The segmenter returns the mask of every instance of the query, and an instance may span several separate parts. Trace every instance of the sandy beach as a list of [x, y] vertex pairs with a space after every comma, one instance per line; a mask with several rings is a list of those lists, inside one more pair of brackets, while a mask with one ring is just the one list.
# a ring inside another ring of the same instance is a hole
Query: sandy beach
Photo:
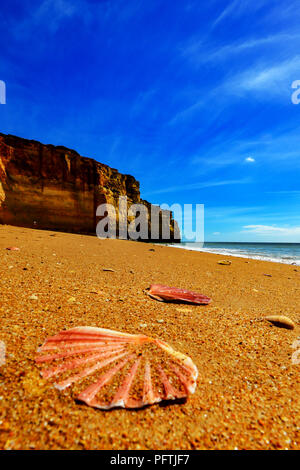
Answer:
[[[300, 364], [292, 363], [293, 343], [300, 335], [300, 267], [234, 257], [230, 266], [218, 265], [223, 256], [137, 242], [99, 239], [95, 237], [6, 226], [0, 226], [0, 340], [6, 344], [6, 363], [0, 367], [0, 449], [277, 449], [300, 449]], [[48, 337], [63, 329], [83, 325], [107, 328], [130, 333], [141, 333], [160, 338], [191, 358], [200, 370], [196, 392], [185, 403], [162, 406], [156, 405], [136, 411], [117, 409], [108, 412], [97, 410], [76, 402], [70, 390], [58, 391], [40, 377], [40, 368], [34, 360], [38, 346]], [[153, 282], [190, 289], [207, 295], [214, 300], [207, 306], [180, 305], [157, 302], [143, 293]], [[265, 321], [264, 317], [271, 314], [286, 315], [297, 324], [294, 330], [279, 328]], [[7, 251], [8, 246], [20, 247], [20, 251]]]

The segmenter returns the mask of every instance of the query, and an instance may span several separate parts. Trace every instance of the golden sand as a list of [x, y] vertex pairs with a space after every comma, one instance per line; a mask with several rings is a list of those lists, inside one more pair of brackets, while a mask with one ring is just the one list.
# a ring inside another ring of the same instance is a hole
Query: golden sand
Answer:
[[[6, 363], [0, 367], [0, 449], [300, 449], [300, 365], [292, 361], [293, 345], [300, 335], [300, 268], [290, 265], [230, 257], [231, 265], [220, 265], [221, 256], [122, 240], [100, 240], [95, 237], [0, 226], [0, 340], [6, 344]], [[76, 402], [71, 389], [60, 392], [40, 377], [40, 368], [34, 361], [36, 350], [46, 337], [63, 329], [83, 325], [101, 327], [132, 333], [141, 333], [160, 338], [179, 351], [190, 356], [199, 369], [198, 387], [186, 403], [163, 406], [156, 405], [137, 411], [118, 409], [107, 412], [91, 408]], [[194, 290], [213, 298], [213, 302], [207, 306], [179, 305], [155, 301], [143, 292], [152, 282]], [[296, 324], [293, 330], [276, 327], [263, 318], [269, 315], [286, 315]], [[10, 246], [20, 247], [20, 251], [7, 251]]]

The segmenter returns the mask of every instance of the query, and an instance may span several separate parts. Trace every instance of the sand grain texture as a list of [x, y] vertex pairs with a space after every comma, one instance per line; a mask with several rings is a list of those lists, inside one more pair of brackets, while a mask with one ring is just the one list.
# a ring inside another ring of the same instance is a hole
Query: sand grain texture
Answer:
[[[293, 449], [300, 449], [300, 364], [292, 363], [293, 344], [300, 335], [300, 273], [293, 266], [231, 257], [232, 265], [225, 267], [217, 264], [221, 256], [157, 246], [154, 253], [148, 250], [154, 245], [118, 240], [100, 240], [95, 237], [35, 230], [0, 225], [0, 340], [6, 344], [6, 363], [0, 367], [0, 449]], [[161, 338], [177, 350], [191, 357], [200, 372], [196, 391], [185, 404], [166, 406], [157, 405], [137, 411], [115, 410], [108, 412], [93, 409], [76, 402], [72, 390], [58, 391], [40, 377], [40, 368], [34, 361], [37, 347], [50, 335], [56, 334], [62, 329], [81, 325], [94, 326], [132, 333], [139, 333]], [[179, 305], [157, 302], [143, 293], [154, 282], [188, 289], [205, 294], [214, 300], [207, 306]], [[267, 315], [287, 315], [297, 325], [294, 330], [278, 328], [263, 320]], [[17, 246], [21, 251], [7, 251], [7, 246]], [[108, 267], [115, 271], [102, 271]]]

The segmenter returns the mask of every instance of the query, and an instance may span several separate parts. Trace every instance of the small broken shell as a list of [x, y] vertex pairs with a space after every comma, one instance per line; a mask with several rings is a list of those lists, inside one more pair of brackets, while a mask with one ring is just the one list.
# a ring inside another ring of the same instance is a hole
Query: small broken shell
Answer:
[[0, 366], [4, 365], [5, 364], [6, 350], [6, 346], [4, 342], [5, 341], [0, 341]]
[[161, 301], [174, 302], [181, 303], [204, 304], [208, 304], [212, 301], [210, 298], [202, 294], [179, 288], [172, 287], [156, 284], [152, 284], [147, 294], [152, 298]]
[[7, 247], [6, 249], [10, 251], [20, 251], [20, 248], [12, 246], [13, 247]]
[[56, 335], [48, 338], [38, 350], [40, 354], [36, 359], [36, 363], [51, 363], [51, 366], [42, 371], [43, 378], [59, 380], [54, 384], [57, 389], [62, 390], [73, 384], [77, 394], [77, 399], [92, 407], [106, 410], [117, 407], [128, 408], [139, 408], [166, 400], [186, 399], [189, 394], [194, 393], [198, 374], [197, 368], [189, 357], [172, 349], [168, 344], [160, 340], [141, 335], [128, 334], [106, 329], [90, 327], [79, 327], [63, 331]]
[[281, 315], [273, 315], [265, 317], [265, 319], [273, 324], [278, 327], [289, 329], [294, 329], [295, 327], [295, 325], [293, 321], [289, 318], [285, 316]]

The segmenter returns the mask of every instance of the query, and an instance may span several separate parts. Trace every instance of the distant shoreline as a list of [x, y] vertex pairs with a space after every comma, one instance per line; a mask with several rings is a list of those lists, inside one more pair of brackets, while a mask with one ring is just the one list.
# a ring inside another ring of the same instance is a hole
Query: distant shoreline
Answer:
[[[196, 243], [183, 242], [178, 244], [168, 244], [168, 246], [192, 251], [196, 251], [204, 253], [209, 253], [221, 255], [228, 257], [251, 259], [260, 261], [264, 261], [291, 265], [300, 266], [300, 243], [278, 243], [240, 242], [242, 243], [234, 242], [205, 242], [202, 247]], [[251, 253], [251, 250], [246, 251], [245, 247], [248, 246], [262, 247], [264, 245], [269, 248], [260, 252], [255, 252]], [[220, 247], [209, 247], [204, 245], [224, 245], [224, 248]], [[277, 246], [279, 249], [286, 248], [286, 250], [282, 250], [282, 254], [277, 252], [279, 251], [275, 249]], [[295, 247], [295, 254], [291, 253], [291, 247]], [[226, 245], [231, 246], [235, 245], [235, 248], [226, 248]]]

